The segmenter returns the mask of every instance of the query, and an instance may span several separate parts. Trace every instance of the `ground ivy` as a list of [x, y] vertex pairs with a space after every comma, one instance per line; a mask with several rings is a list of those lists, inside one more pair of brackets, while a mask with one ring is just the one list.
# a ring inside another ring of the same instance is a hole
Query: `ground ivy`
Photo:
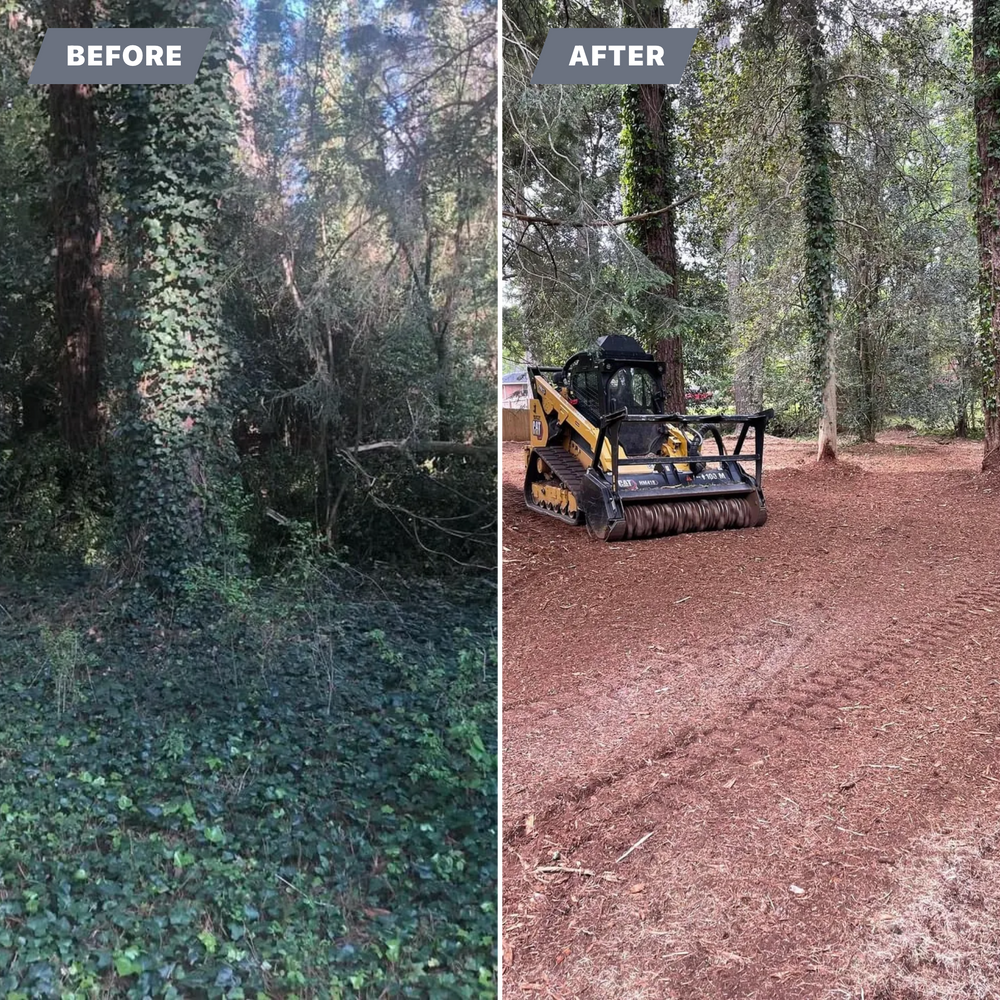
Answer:
[[[373, 996], [482, 998], [495, 996], [496, 856], [495, 654], [492, 604], [463, 598], [462, 609], [440, 598], [406, 607], [354, 603], [341, 594], [305, 612], [258, 595], [281, 634], [262, 661], [257, 623], [223, 612], [178, 625], [152, 606], [148, 612], [127, 604], [97, 616], [84, 601], [68, 618], [65, 599], [3, 599], [11, 616], [0, 625], [0, 659], [5, 665], [0, 707], [0, 997], [302, 997]], [[80, 649], [74, 698], [57, 714], [53, 650]]]

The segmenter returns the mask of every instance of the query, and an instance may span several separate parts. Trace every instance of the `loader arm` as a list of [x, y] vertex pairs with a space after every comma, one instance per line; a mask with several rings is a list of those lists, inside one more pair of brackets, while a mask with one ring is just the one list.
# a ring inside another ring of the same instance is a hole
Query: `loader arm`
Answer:
[[[532, 403], [536, 402], [543, 417], [543, 426], [548, 424], [548, 417], [554, 417], [559, 424], [566, 424], [574, 430], [586, 441], [592, 454], [596, 455], [600, 447], [600, 461], [605, 468], [611, 468], [612, 454], [610, 442], [605, 439], [599, 445], [599, 438], [603, 438], [598, 428], [571, 405], [567, 398], [542, 376], [538, 374], [531, 381], [534, 396]], [[545, 446], [548, 442], [547, 435], [544, 441], [539, 434], [539, 446]], [[535, 440], [534, 426], [532, 432], [532, 444]], [[623, 450], [620, 457], [626, 457]]]

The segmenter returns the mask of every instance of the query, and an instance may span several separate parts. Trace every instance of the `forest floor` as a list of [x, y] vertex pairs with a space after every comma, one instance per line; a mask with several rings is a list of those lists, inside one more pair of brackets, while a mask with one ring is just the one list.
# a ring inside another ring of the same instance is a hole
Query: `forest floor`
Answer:
[[479, 999], [496, 995], [496, 592], [493, 583], [369, 580], [359, 575], [333, 579], [315, 571], [303, 586], [263, 584], [189, 607], [163, 608], [129, 587], [103, 587], [96, 581], [0, 582], [0, 995], [8, 998], [173, 997], [238, 998], [438, 997]]
[[770, 516], [764, 528], [610, 544], [591, 542], [585, 531], [527, 512], [521, 499], [522, 446], [508, 442], [504, 450], [503, 703], [503, 979], [506, 998], [780, 998], [902, 1000], [1000, 997], [1000, 479], [978, 473], [981, 445], [892, 432], [873, 445], [846, 446], [837, 465], [818, 467], [812, 444], [766, 439], [764, 488]]

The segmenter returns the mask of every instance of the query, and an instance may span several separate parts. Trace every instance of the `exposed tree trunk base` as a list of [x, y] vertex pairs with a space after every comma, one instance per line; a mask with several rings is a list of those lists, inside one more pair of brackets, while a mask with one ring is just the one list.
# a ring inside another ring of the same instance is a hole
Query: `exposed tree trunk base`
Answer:
[[[838, 441], [836, 389], [836, 379], [833, 366], [833, 352], [831, 348], [828, 353], [829, 376], [822, 397], [822, 414], [819, 427], [817, 460], [821, 462], [837, 460]], [[832, 348], [832, 337], [829, 347]]]

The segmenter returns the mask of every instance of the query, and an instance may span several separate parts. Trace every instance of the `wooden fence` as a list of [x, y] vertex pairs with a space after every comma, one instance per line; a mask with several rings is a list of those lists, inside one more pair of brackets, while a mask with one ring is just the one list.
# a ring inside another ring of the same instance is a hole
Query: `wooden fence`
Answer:
[[528, 441], [530, 434], [530, 427], [529, 410], [525, 409], [502, 407], [502, 439], [506, 441]]

